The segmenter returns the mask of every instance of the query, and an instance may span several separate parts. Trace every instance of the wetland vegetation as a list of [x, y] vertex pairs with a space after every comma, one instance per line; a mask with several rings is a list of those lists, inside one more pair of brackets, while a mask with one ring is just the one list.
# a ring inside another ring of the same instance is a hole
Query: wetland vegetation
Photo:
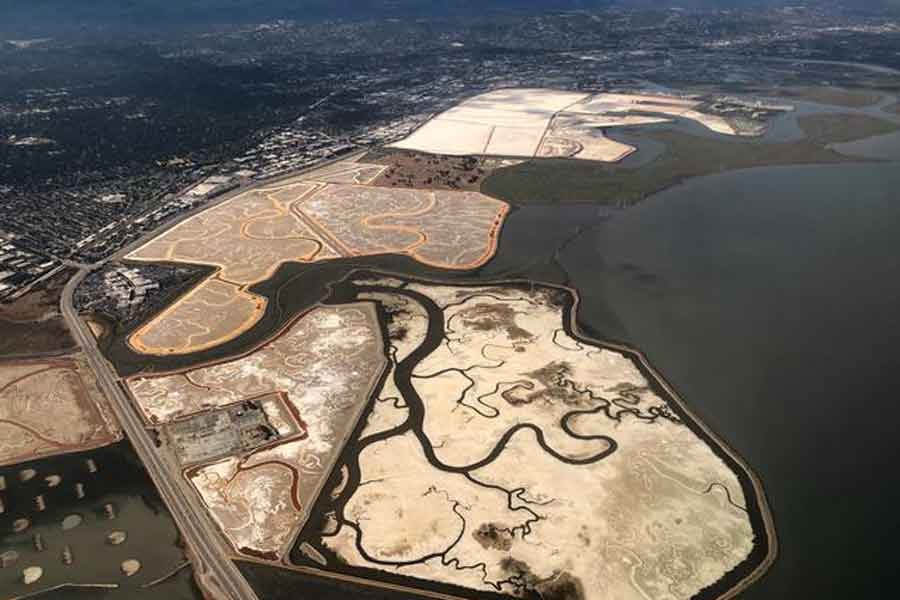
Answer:
[[666, 146], [663, 154], [645, 165], [635, 168], [624, 165], [610, 165], [587, 161], [552, 159], [536, 159], [495, 172], [484, 181], [481, 191], [514, 204], [557, 204], [591, 202], [605, 205], [624, 206], [635, 204], [651, 195], [693, 177], [752, 167], [800, 164], [834, 164], [861, 160], [846, 156], [828, 148], [827, 144], [866, 138], [899, 130], [900, 126], [890, 121], [859, 114], [818, 114], [800, 116], [797, 120], [807, 139], [794, 142], [773, 143], [697, 135], [673, 128], [660, 128], [654, 131], [631, 133], [639, 148], [644, 139]]

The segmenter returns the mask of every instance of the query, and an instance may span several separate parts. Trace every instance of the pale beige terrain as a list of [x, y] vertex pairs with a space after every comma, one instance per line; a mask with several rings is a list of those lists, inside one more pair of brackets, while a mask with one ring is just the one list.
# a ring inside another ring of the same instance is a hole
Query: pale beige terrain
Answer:
[[268, 394], [260, 398], [255, 399], [260, 405], [264, 412], [269, 423], [277, 432], [282, 437], [292, 436], [302, 430], [304, 436], [306, 435], [305, 424], [293, 414], [293, 405], [290, 405], [285, 394], [281, 393], [275, 394]]
[[[379, 302], [385, 311], [391, 315], [396, 322], [389, 330], [391, 334], [390, 345], [392, 352], [391, 358], [395, 363], [403, 360], [425, 340], [428, 323], [428, 312], [419, 304], [406, 297], [391, 294], [375, 293], [362, 293], [359, 297], [364, 300], [373, 300]], [[394, 280], [385, 279], [371, 282], [376, 285], [388, 280], [392, 286], [403, 285], [403, 280]], [[362, 279], [358, 283], [363, 284]]]
[[372, 183], [387, 167], [384, 165], [379, 165], [354, 162], [341, 162], [333, 165], [324, 167], [315, 171], [310, 177], [318, 181], [329, 183], [368, 184]]
[[485, 263], [495, 251], [496, 238], [508, 208], [505, 204], [476, 192], [435, 191], [354, 186], [328, 186], [300, 206], [300, 210], [333, 236], [345, 253], [356, 256], [389, 253], [405, 253], [426, 264], [451, 269], [471, 269]]
[[610, 93], [599, 93], [569, 107], [568, 112], [575, 113], [600, 114], [616, 114], [637, 111], [644, 113], [654, 113], [672, 116], [680, 116], [700, 105], [700, 101], [672, 96], [644, 94]]
[[148, 354], [185, 354], [210, 348], [235, 337], [255, 324], [264, 313], [267, 303], [265, 298], [248, 292], [242, 287], [215, 277], [206, 280], [180, 300], [171, 305], [153, 319], [136, 330], [129, 340], [130, 345], [138, 351]]
[[26, 360], [0, 363], [0, 466], [63, 453], [94, 448], [118, 441], [122, 434], [90, 370], [82, 356], [64, 358]]
[[232, 457], [201, 467], [191, 473], [190, 479], [218, 524], [237, 551], [263, 558], [278, 558], [284, 545], [289, 542], [293, 530], [301, 515], [300, 501], [293, 495], [296, 488], [296, 477], [293, 468], [276, 462], [267, 463], [254, 467], [242, 468], [238, 459]]
[[394, 147], [421, 151], [439, 154], [459, 155], [480, 154], [522, 157], [534, 157], [543, 136], [555, 114], [569, 106], [587, 97], [587, 93], [575, 93], [544, 89], [501, 89], [476, 96], [467, 100], [435, 117], [403, 140], [390, 145]]
[[[605, 451], [608, 447], [606, 440], [579, 440], [567, 434], [559, 425], [563, 416], [574, 408], [590, 408], [594, 406], [588, 390], [600, 395], [606, 389], [628, 387], [630, 395], [642, 401], [633, 408], [644, 414], [652, 407], [664, 406], [664, 401], [650, 393], [647, 383], [632, 361], [618, 353], [603, 349], [567, 351], [558, 343], [568, 339], [562, 326], [559, 310], [545, 293], [524, 294], [513, 288], [496, 288], [479, 292], [464, 289], [461, 296], [446, 300], [445, 318], [449, 332], [444, 344], [420, 363], [413, 372], [414, 386], [429, 403], [423, 427], [442, 462], [454, 466], [466, 466], [486, 458], [501, 436], [519, 422], [533, 423], [542, 430], [549, 446], [567, 458], [580, 459]], [[456, 432], [474, 427], [480, 432], [477, 439], [459, 438]], [[409, 288], [428, 294], [428, 287], [414, 284]], [[568, 381], [574, 389], [565, 387]]]
[[215, 267], [218, 271], [135, 331], [128, 341], [134, 350], [147, 354], [186, 354], [214, 347], [239, 336], [259, 321], [266, 309], [266, 300], [248, 290], [252, 286], [267, 279], [286, 261], [313, 262], [341, 257], [403, 252], [422, 262], [447, 269], [473, 269], [485, 263], [495, 251], [498, 234], [509, 205], [475, 192], [408, 190], [361, 185], [372, 181], [387, 167], [347, 161], [239, 195], [191, 217], [132, 252], [127, 258], [134, 261], [191, 263]]
[[333, 255], [322, 243], [319, 237], [291, 214], [290, 207], [317, 188], [314, 184], [303, 183], [271, 189], [262, 189], [245, 193], [202, 212], [182, 222], [128, 255], [129, 260], [152, 261], [171, 261], [210, 265], [219, 268], [219, 278], [241, 286], [264, 280], [285, 260], [309, 259], [322, 252]]
[[[379, 325], [372, 303], [317, 307], [299, 318], [278, 336], [244, 357], [179, 373], [131, 378], [126, 383], [148, 422], [160, 424], [207, 409], [277, 393], [290, 405], [293, 416], [275, 412], [267, 400], [262, 405], [276, 428], [286, 432], [298, 424], [301, 433], [241, 456], [234, 456], [185, 472], [236, 549], [271, 558], [280, 557], [302, 521], [364, 406], [378, 377], [386, 366]], [[283, 423], [288, 419], [297, 419], [299, 423]]]
[[[343, 526], [338, 534], [324, 539], [325, 544], [349, 564], [392, 571], [429, 580], [442, 581], [481, 590], [501, 591], [481, 581], [483, 573], [480, 569], [470, 569], [490, 556], [472, 535], [480, 523], [502, 523], [509, 528], [522, 527], [532, 518], [531, 514], [508, 506], [508, 494], [503, 491], [474, 484], [461, 475], [445, 473], [435, 469], [428, 463], [414, 434], [408, 433], [368, 446], [360, 457], [362, 484], [344, 509], [345, 518], [359, 527], [365, 551], [375, 561], [409, 563], [425, 559], [425, 564], [396, 567], [377, 565], [360, 555], [356, 547], [356, 534], [352, 528]], [[471, 570], [456, 569], [449, 563], [455, 560]]]
[[[670, 121], [677, 118], [692, 120], [713, 131], [725, 135], [760, 135], [763, 130], [738, 130], [723, 117], [702, 112], [702, 101], [663, 95], [616, 93], [591, 94], [543, 89], [497, 89], [471, 98], [436, 116], [404, 139], [394, 143], [391, 147], [447, 155], [480, 155], [522, 157], [569, 157], [615, 163], [634, 151], [632, 147], [610, 140], [603, 135], [604, 128], [638, 126]], [[576, 128], [570, 124], [574, 121], [580, 123]]]
[[[554, 119], [537, 153], [537, 157], [551, 157], [574, 158], [607, 162], [618, 162], [638, 150], [633, 146], [618, 142], [603, 135], [603, 128], [608, 126], [609, 120], [602, 117], [596, 118], [588, 116], [563, 114]], [[658, 122], [651, 119], [649, 122]]]
[[634, 113], [658, 115], [681, 118], [692, 120], [715, 132], [725, 135], [739, 135], [738, 131], [729, 124], [727, 120], [720, 116], [703, 113], [697, 109], [702, 105], [700, 101], [669, 96], [655, 95], [601, 93], [571, 107], [568, 112], [596, 115], [630, 115]]
[[486, 154], [488, 145], [495, 127], [485, 123], [471, 123], [438, 116], [429, 121], [404, 139], [389, 146], [394, 148], [405, 149], [455, 156]]
[[[415, 369], [413, 383], [425, 406], [423, 430], [439, 462], [469, 473], [443, 471], [429, 463], [417, 438], [410, 433], [368, 445], [360, 454], [361, 483], [343, 510], [347, 524], [321, 540], [342, 560], [352, 565], [515, 596], [529, 593], [578, 600], [608, 599], [691, 598], [748, 558], [755, 540], [739, 479], [710, 446], [683, 423], [671, 402], [658, 395], [631, 357], [613, 348], [596, 346], [570, 336], [563, 325], [559, 291], [508, 287], [474, 288], [414, 284], [408, 287], [433, 299], [444, 311], [446, 341]], [[406, 406], [387, 401], [395, 392], [387, 387], [368, 422], [370, 431], [383, 431], [406, 417]], [[428, 323], [413, 311], [392, 318], [389, 331], [406, 330], [404, 338], [419, 339]], [[489, 456], [507, 430], [529, 423], [542, 433], [547, 448], [541, 447], [534, 429], [518, 429], [493, 462]]]
[[239, 335], [256, 323], [265, 311], [266, 299], [246, 291], [249, 286], [267, 279], [284, 262], [289, 260], [308, 261], [317, 258], [332, 258], [338, 255], [290, 211], [291, 206], [318, 188], [316, 184], [288, 182], [280, 187], [247, 192], [193, 216], [142, 246], [127, 256], [129, 260], [154, 262], [165, 261], [207, 265], [219, 268], [217, 274], [205, 280], [134, 333], [128, 341], [138, 351], [149, 354], [185, 354], [216, 346]]

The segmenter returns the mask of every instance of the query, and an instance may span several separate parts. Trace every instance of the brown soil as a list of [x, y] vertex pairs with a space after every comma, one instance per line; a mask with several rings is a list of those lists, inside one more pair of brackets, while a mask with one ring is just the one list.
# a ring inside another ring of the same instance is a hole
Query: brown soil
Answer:
[[492, 160], [486, 160], [476, 157], [466, 157], [435, 155], [403, 150], [394, 151], [382, 150], [371, 153], [365, 157], [364, 161], [389, 167], [370, 184], [377, 186], [424, 189], [463, 190], [478, 191], [483, 179], [499, 166]]
[[74, 349], [75, 343], [59, 312], [60, 297], [65, 284], [74, 273], [67, 269], [36, 286], [28, 293], [12, 302], [0, 304], [0, 357], [7, 356], [60, 352]]

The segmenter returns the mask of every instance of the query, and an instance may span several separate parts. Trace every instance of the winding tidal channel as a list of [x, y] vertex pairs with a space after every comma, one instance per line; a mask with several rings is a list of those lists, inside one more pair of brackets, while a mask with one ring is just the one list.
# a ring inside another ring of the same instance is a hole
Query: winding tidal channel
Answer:
[[[424, 267], [400, 256], [338, 260], [313, 266], [288, 264], [254, 290], [270, 299], [266, 317], [254, 329], [223, 348], [178, 359], [135, 356], [117, 339], [110, 341], [110, 356], [122, 373], [180, 367], [238, 353], [270, 336], [287, 320], [321, 301], [345, 302], [361, 291], [347, 284], [331, 286], [362, 268], [408, 277], [477, 286], [517, 279], [567, 286], [578, 290], [577, 329], [596, 339], [617, 340], [642, 349], [714, 429], [723, 434], [761, 475], [777, 519], [781, 549], [778, 561], [763, 579], [742, 593], [748, 598], [767, 598], [875, 591], [863, 574], [845, 574], [846, 547], [853, 545], [874, 565], [888, 559], [876, 550], [884, 530], [880, 518], [897, 498], [897, 488], [866, 480], [858, 469], [859, 459], [870, 465], [873, 476], [888, 466], [891, 415], [896, 415], [896, 385], [880, 376], [897, 368], [894, 349], [900, 337], [893, 315], [900, 297], [895, 241], [900, 233], [900, 216], [889, 192], [900, 187], [896, 165], [756, 169], [700, 179], [664, 193], [635, 208], [613, 213], [588, 205], [517, 208], [509, 215], [495, 259], [477, 271], [457, 274]], [[316, 565], [292, 571], [241, 561], [240, 567], [260, 593], [277, 600], [297, 597], [288, 589], [306, 589], [311, 599], [419, 597], [399, 590], [373, 589], [354, 581], [374, 574], [329, 562], [329, 569], [342, 572], [347, 578], [322, 577]], [[300, 540], [310, 539], [329, 511], [339, 514], [360, 479], [356, 455], [389, 435], [361, 440], [365, 414], [324, 489], [338, 489], [344, 476], [349, 478], [337, 499], [323, 493]], [[408, 356], [396, 383], [410, 399], [410, 417], [395, 430], [415, 435], [434, 468], [459, 466], [439, 461], [423, 430], [410, 379], [416, 360]], [[420, 361], [441, 339], [443, 324], [427, 303], [430, 337], [416, 353]], [[836, 455], [826, 447], [826, 440], [851, 438], [857, 443], [853, 458]], [[821, 523], [832, 523], [852, 514], [854, 528], [828, 528], [828, 543], [820, 543]], [[845, 411], [847, 398], [860, 398], [861, 386], [871, 411]], [[872, 348], [866, 360], [848, 359], [847, 346]], [[844, 499], [844, 512], [820, 499], [836, 495]], [[296, 547], [292, 558], [297, 565], [311, 565]], [[460, 590], [435, 584], [432, 589], [456, 595]], [[401, 578], [379, 573], [380, 580], [409, 583]], [[876, 495], [866, 492], [871, 484], [886, 492]], [[565, 424], [577, 423], [580, 417], [568, 415]]]
[[[678, 427], [686, 426], [738, 476], [740, 495], [747, 506], [734, 502], [726, 485], [711, 483], [703, 493], [720, 487], [730, 504], [749, 516], [756, 537], [751, 552], [741, 564], [698, 596], [713, 598], [753, 577], [772, 557], [774, 538], [759, 485], [734, 453], [725, 447], [681, 405], [638, 354], [618, 346], [608, 347], [633, 359], [655, 393], [665, 403], [641, 407], [641, 397], [631, 394], [599, 395], [560, 376], [556, 382], [571, 404], [552, 425], [575, 440], [592, 443], [593, 451], [577, 455], [561, 453], [546, 437], [545, 426], [525, 420], [514, 423], [497, 436], [494, 429], [490, 437], [497, 440], [476, 460], [458, 465], [440, 457], [425, 424], [428, 407], [413, 381], [429, 380], [454, 371], [468, 380], [455, 401], [459, 406], [476, 383], [464, 370], [448, 367], [426, 375], [416, 370], [443, 345], [449, 344], [447, 311], [475, 298], [521, 302], [536, 285], [517, 281], [498, 284], [512, 291], [520, 290], [523, 298], [496, 298], [487, 291], [442, 307], [427, 295], [410, 287], [411, 280], [397, 287], [365, 284], [378, 273], [354, 273], [332, 286], [326, 303], [340, 304], [386, 296], [399, 297], [421, 308], [427, 317], [427, 331], [418, 344], [394, 364], [389, 374], [400, 396], [389, 399], [408, 413], [397, 425], [368, 435], [363, 431], [376, 402], [371, 402], [336, 466], [294, 548], [291, 559], [297, 565], [315, 570], [322, 565], [309, 558], [309, 547], [328, 562], [327, 571], [455, 597], [470, 597], [473, 592], [446, 582], [412, 580], [398, 570], [437, 561], [442, 566], [461, 571], [476, 570], [493, 591], [479, 591], [478, 596], [505, 597], [512, 589], [525, 598], [556, 597], [551, 593], [538, 594], [522, 572], [513, 572], [504, 580], [487, 582], [489, 567], [483, 561], [466, 561], [453, 554], [465, 535], [472, 535], [472, 526], [461, 511], [462, 502], [454, 499], [452, 509], [462, 524], [459, 534], [441, 549], [408, 559], [388, 558], [369, 552], [361, 523], [347, 516], [348, 504], [365, 484], [359, 458], [371, 447], [413, 434], [429, 466], [441, 473], [461, 475], [473, 485], [505, 494], [507, 510], [527, 514], [521, 524], [504, 531], [523, 540], [532, 534], [532, 525], [546, 519], [541, 507], [554, 500], [528, 500], [526, 487], [506, 487], [485, 481], [479, 472], [488, 468], [506, 452], [513, 438], [531, 435], [542, 452], [558, 463], [575, 467], [599, 464], [619, 451], [619, 441], [604, 432], [581, 433], [572, 424], [582, 416], [598, 416], [613, 427], [625, 418], [648, 425], [664, 420]], [[354, 531], [356, 552], [371, 565], [385, 567], [388, 572], [350, 566], [319, 540], [324, 530], [345, 527]], [[575, 294], [563, 289], [538, 287], [559, 298], [565, 334], [574, 336], [569, 324], [575, 305]], [[387, 355], [398, 356], [390, 344], [391, 309], [379, 303]], [[481, 418], [496, 418], [496, 409], [485, 402]], [[600, 344], [577, 338], [579, 349]]]

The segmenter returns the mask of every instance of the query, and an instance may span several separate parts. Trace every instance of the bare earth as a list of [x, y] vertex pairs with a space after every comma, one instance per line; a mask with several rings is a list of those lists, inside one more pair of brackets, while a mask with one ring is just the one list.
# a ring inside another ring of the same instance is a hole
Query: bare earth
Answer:
[[55, 359], [13, 361], [0, 363], [0, 466], [48, 456], [99, 447], [120, 440], [122, 435], [91, 372], [81, 356]]
[[546, 89], [522, 89], [495, 90], [469, 99], [438, 115], [404, 139], [391, 145], [395, 148], [448, 155], [479, 155], [527, 158], [538, 157], [570, 157], [607, 162], [617, 162], [635, 150], [631, 147], [607, 139], [600, 131], [605, 128], [651, 124], [676, 118], [692, 120], [712, 131], [728, 136], [745, 135], [720, 116], [702, 112], [700, 101], [672, 96], [618, 93], [585, 94]]
[[219, 345], [234, 338], [253, 326], [265, 312], [266, 300], [248, 291], [249, 287], [270, 277], [286, 261], [313, 262], [341, 257], [388, 253], [405, 253], [422, 262], [447, 269], [473, 269], [485, 263], [494, 254], [498, 234], [509, 205], [475, 192], [401, 190], [348, 182], [369, 182], [384, 170], [383, 166], [347, 163], [327, 167], [313, 174], [290, 179], [270, 187], [246, 192], [190, 218], [131, 253], [127, 259], [138, 261], [166, 261], [217, 266], [218, 271], [136, 331], [128, 341], [137, 351], [148, 354], [186, 354]]
[[41, 353], [53, 353], [75, 350], [76, 345], [59, 311], [60, 294], [74, 270], [64, 269], [58, 273], [41, 282], [15, 301], [0, 303], [0, 357], [19, 357]]
[[372, 181], [372, 185], [387, 187], [402, 187], [407, 188], [479, 191], [482, 180], [495, 170], [507, 165], [506, 161], [487, 159], [482, 157], [438, 155], [410, 151], [386, 149], [370, 153], [365, 159], [387, 166], [384, 171]]
[[[231, 456], [189, 469], [185, 473], [238, 553], [275, 560], [282, 556], [305, 517], [305, 511], [316, 495], [386, 363], [374, 305], [365, 303], [315, 308], [298, 319], [277, 337], [244, 357], [188, 371], [159, 376], [132, 378], [126, 383], [148, 422], [159, 424], [211, 408], [275, 393], [283, 393], [302, 433], [244, 455]], [[288, 416], [272, 414], [264, 405], [275, 427]]]
[[[537, 157], [550, 158], [575, 158], [608, 162], [618, 162], [636, 151], [635, 147], [612, 140], [603, 135], [602, 128], [610, 123], [609, 118], [573, 114], [559, 116], [554, 119], [537, 153]], [[645, 117], [632, 117], [627, 121], [623, 118], [621, 122], [634, 124], [663, 122], [667, 120]]]
[[[441, 345], [414, 368], [411, 382], [424, 403], [423, 440], [410, 431], [392, 429], [407, 418], [410, 410], [395, 387], [388, 383], [377, 400], [362, 438], [397, 431], [365, 446], [358, 457], [361, 483], [350, 496], [333, 531], [325, 531], [318, 541], [348, 565], [462, 586], [476, 591], [582, 600], [606, 599], [691, 598], [747, 559], [756, 542], [738, 477], [715, 452], [683, 423], [675, 406], [657, 394], [634, 360], [615, 349], [591, 345], [568, 335], [563, 325], [558, 295], [544, 287], [530, 292], [510, 287], [472, 288], [414, 284], [407, 287], [430, 298], [442, 309], [446, 335]], [[410, 298], [381, 293], [362, 297], [380, 300], [393, 315], [389, 326], [394, 362], [401, 361], [423, 341], [429, 315]]]

